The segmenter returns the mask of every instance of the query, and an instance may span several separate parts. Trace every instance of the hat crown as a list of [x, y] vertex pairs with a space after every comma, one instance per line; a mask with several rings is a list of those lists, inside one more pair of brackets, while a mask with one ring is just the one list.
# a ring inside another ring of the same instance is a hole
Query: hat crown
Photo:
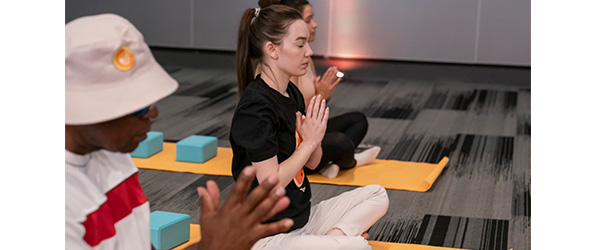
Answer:
[[[141, 33], [127, 20], [115, 14], [101, 14], [101, 15], [81, 17], [71, 22], [66, 25], [65, 50], [65, 76], [67, 89], [94, 88], [108, 87], [130, 77], [138, 68], [142, 68], [147, 60], [155, 60], [147, 56], [151, 53], [144, 41]], [[123, 47], [130, 51], [135, 63], [127, 69], [120, 69], [115, 63], [115, 54]]]
[[149, 105], [173, 92], [177, 87], [177, 83], [158, 65], [142, 35], [131, 22], [124, 18], [114, 14], [101, 14], [92, 16], [80, 17], [66, 24], [65, 29], [65, 88], [66, 124], [88, 124], [117, 118]]

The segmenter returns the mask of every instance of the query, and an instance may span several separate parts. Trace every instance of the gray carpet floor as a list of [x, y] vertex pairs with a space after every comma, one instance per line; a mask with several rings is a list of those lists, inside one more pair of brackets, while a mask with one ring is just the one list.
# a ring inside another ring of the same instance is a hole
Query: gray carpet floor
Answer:
[[[531, 109], [530, 68], [394, 62], [338, 60], [315, 58], [318, 74], [322, 74], [328, 65], [339, 64], [346, 75], [329, 104], [332, 116], [351, 111], [361, 111], [368, 117], [369, 129], [363, 143], [382, 146], [382, 150], [378, 158], [423, 162], [437, 162], [445, 156], [450, 156], [450, 162], [429, 191], [423, 193], [387, 189], [390, 200], [389, 211], [369, 231], [372, 240], [473, 249], [530, 249], [531, 186], [530, 131]], [[152, 130], [164, 132], [165, 141], [177, 141], [192, 135], [208, 135], [218, 137], [218, 146], [229, 147], [228, 134], [237, 94], [237, 86], [232, 54], [153, 48], [156, 58], [180, 84], [179, 89], [172, 95], [157, 103], [160, 115], [153, 123]], [[233, 183], [232, 177], [191, 174], [141, 169], [139, 178], [152, 209], [190, 214], [193, 222], [198, 221], [200, 211], [196, 188], [211, 179], [218, 183], [224, 199]], [[312, 184], [314, 204], [354, 188], [349, 186]]]

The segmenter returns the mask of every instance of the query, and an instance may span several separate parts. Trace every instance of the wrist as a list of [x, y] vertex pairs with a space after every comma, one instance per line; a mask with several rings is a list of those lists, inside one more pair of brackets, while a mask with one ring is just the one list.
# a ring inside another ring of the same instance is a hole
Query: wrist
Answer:
[[317, 91], [315, 95], [321, 95], [323, 99], [324, 98], [327, 102], [329, 100], [331, 96], [326, 92], [324, 91]]
[[300, 147], [302, 146], [308, 148], [310, 152], [314, 151], [316, 148], [320, 146], [320, 142], [308, 141], [302, 141], [299, 146]]

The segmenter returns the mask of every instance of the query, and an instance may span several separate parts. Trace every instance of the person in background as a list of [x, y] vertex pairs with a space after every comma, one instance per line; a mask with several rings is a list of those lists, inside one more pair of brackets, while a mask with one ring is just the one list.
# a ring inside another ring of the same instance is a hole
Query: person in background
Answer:
[[[365, 231], [387, 212], [389, 202], [386, 190], [378, 185], [369, 185], [346, 192], [311, 207], [311, 187], [303, 168], [313, 169], [317, 167], [322, 155], [321, 142], [326, 131], [329, 112], [325, 100], [319, 95], [312, 97], [306, 107], [303, 95], [297, 87], [290, 81], [290, 77], [305, 75], [312, 52], [308, 43], [309, 33], [300, 13], [291, 7], [280, 5], [272, 5], [265, 8], [247, 9], [241, 17], [236, 55], [236, 64], [238, 83], [238, 102], [233, 116], [230, 134], [230, 142], [233, 150], [232, 171], [235, 180], [239, 180], [242, 170], [251, 165], [257, 172], [253, 186], [262, 185], [271, 176], [278, 176], [280, 181], [278, 186], [286, 189], [286, 195], [290, 200], [290, 206], [273, 216], [266, 218], [268, 222], [277, 221], [283, 218], [291, 218], [294, 222], [288, 233], [282, 233], [259, 240], [251, 249], [280, 249], [335, 250], [370, 249]], [[261, 67], [260, 73], [255, 78], [256, 66]]]
[[[322, 149], [323, 153], [318, 165], [314, 170], [306, 168], [305, 170], [307, 174], [311, 174], [319, 172], [324, 176], [329, 178], [333, 178], [337, 176], [339, 171], [356, 167], [368, 164], [375, 160], [381, 149], [380, 147], [374, 146], [355, 154], [355, 150], [364, 138], [368, 129], [368, 122], [366, 116], [360, 112], [349, 112], [328, 119], [327, 130], [322, 142]], [[306, 106], [313, 96], [320, 95], [328, 101], [333, 94], [337, 85], [342, 78], [336, 76], [340, 72], [335, 66], [329, 67], [322, 76], [316, 76], [315, 66], [313, 60], [309, 56], [309, 66], [305, 74], [301, 76], [292, 76], [290, 80], [297, 86], [303, 95]], [[307, 0], [259, 0], [259, 6], [264, 7], [275, 4], [280, 4], [292, 7], [300, 12], [309, 31], [308, 43], [315, 41], [316, 30], [318, 26], [314, 18], [314, 13], [312, 7]]]
[[[127, 20], [113, 13], [78, 18], [66, 24], [65, 30], [65, 249], [151, 249], [149, 217], [150, 211], [149, 204], [138, 180], [138, 170], [128, 153], [134, 150], [150, 130], [150, 120], [157, 117], [159, 111], [153, 104], [174, 92], [179, 84], [165, 72], [155, 60], [141, 33]], [[260, 238], [289, 230], [292, 222], [289, 218], [265, 224], [264, 217], [270, 217], [287, 207], [290, 201], [278, 187], [278, 177], [269, 177], [259, 186], [248, 193], [257, 171], [252, 168], [245, 168], [242, 172], [222, 207], [219, 207], [219, 190], [214, 181], [208, 181], [207, 188], [199, 187], [198, 192], [202, 201], [200, 219], [202, 239], [199, 244], [192, 244], [188, 249], [218, 250], [231, 249], [249, 249]]]

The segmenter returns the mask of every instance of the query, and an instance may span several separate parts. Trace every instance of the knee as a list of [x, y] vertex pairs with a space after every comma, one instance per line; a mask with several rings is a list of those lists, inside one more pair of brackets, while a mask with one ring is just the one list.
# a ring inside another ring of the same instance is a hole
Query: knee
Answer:
[[325, 138], [322, 142], [326, 143], [329, 148], [334, 149], [336, 155], [353, 155], [354, 153], [354, 144], [346, 134], [339, 132], [326, 133]]
[[354, 123], [359, 124], [362, 126], [365, 126], [363, 127], [368, 128], [368, 122], [367, 118], [363, 113], [359, 112], [351, 112], [350, 114]]
[[389, 198], [387, 192], [387, 190], [383, 187], [379, 185], [373, 184], [375, 185], [369, 185], [365, 186], [365, 189], [370, 193], [369, 198], [376, 202], [385, 214], [386, 210], [387, 211], [389, 204]]

